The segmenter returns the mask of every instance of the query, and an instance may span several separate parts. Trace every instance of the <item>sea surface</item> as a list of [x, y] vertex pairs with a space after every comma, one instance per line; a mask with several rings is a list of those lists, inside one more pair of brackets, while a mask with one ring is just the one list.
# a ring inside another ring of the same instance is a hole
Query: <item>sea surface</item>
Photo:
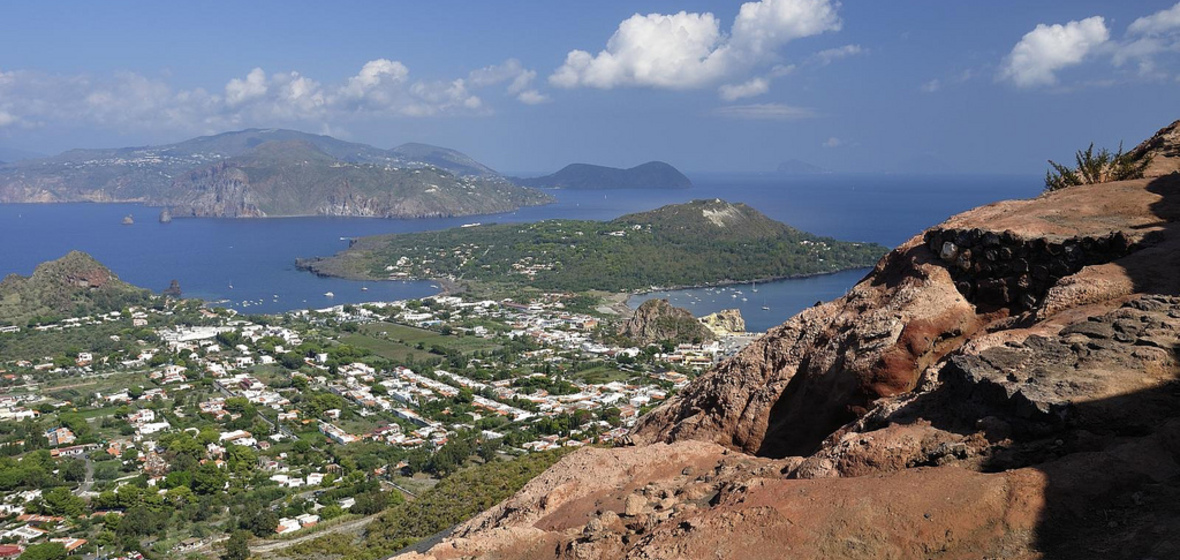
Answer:
[[[958, 212], [993, 201], [1036, 196], [1042, 187], [1039, 176], [950, 176], [830, 175], [793, 177], [740, 175], [698, 175], [689, 190], [550, 191], [559, 202], [498, 215], [416, 220], [320, 217], [255, 219], [176, 219], [166, 225], [158, 222], [159, 209], [135, 204], [0, 204], [0, 276], [14, 273], [29, 275], [38, 263], [57, 258], [74, 249], [88, 252], [128, 282], [160, 292], [175, 278], [187, 297], [197, 297], [246, 312], [268, 313], [352, 303], [423, 297], [437, 292], [437, 285], [428, 281], [398, 282], [366, 282], [321, 278], [295, 268], [295, 258], [328, 255], [347, 248], [349, 238], [374, 234], [437, 230], [471, 223], [524, 222], [558, 218], [603, 220], [694, 199], [717, 198], [749, 204], [774, 219], [811, 232], [844, 240], [877, 242], [891, 247]], [[764, 330], [817, 301], [840, 296], [867, 272], [863, 270], [810, 278], [786, 280], [751, 286], [735, 286], [722, 292], [702, 289], [655, 293], [631, 298], [636, 306], [646, 297], [666, 297], [700, 315], [729, 307], [741, 307], [751, 330]], [[123, 217], [133, 216], [134, 225], [122, 225]]]

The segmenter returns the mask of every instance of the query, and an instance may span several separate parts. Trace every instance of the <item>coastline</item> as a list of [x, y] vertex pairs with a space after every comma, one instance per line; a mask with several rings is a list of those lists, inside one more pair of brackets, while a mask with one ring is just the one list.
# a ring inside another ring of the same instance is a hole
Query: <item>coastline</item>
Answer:
[[757, 282], [767, 283], [788, 280], [822, 277], [857, 270], [865, 270], [866, 274], [873, 269], [875, 264], [861, 267], [850, 267], [837, 270], [813, 273], [780, 276], [738, 281], [727, 280], [719, 282], [690, 285], [663, 287], [651, 287], [623, 293], [628, 293], [630, 297], [665, 291], [675, 291], [732, 286]]

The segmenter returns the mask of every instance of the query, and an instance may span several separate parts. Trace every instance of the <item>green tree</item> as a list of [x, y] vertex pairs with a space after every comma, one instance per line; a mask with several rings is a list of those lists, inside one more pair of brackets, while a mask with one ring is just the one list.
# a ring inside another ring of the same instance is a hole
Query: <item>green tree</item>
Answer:
[[80, 498], [71, 492], [65, 487], [56, 487], [43, 493], [43, 500], [47, 510], [51, 515], [55, 515], [72, 517], [76, 517], [83, 514], [85, 509], [85, 502]]
[[250, 557], [249, 541], [251, 533], [245, 530], [237, 530], [228, 539], [224, 553], [220, 558], [223, 560], [245, 560]]
[[19, 560], [64, 560], [67, 556], [65, 548], [61, 543], [50, 542], [46, 543], [31, 545], [20, 555]]
[[229, 477], [227, 473], [212, 462], [208, 462], [198, 467], [193, 476], [192, 486], [193, 490], [199, 494], [210, 495], [222, 492]]

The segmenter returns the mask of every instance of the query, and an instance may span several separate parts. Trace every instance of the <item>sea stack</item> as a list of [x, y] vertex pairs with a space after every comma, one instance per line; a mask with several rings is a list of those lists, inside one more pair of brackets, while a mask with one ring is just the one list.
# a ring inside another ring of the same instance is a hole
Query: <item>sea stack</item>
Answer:
[[173, 279], [167, 289], [163, 290], [162, 295], [179, 299], [183, 295], [178, 281], [179, 280]]
[[159, 223], [166, 224], [172, 222], [172, 216], [168, 208], [164, 208], [161, 212], [159, 216]]

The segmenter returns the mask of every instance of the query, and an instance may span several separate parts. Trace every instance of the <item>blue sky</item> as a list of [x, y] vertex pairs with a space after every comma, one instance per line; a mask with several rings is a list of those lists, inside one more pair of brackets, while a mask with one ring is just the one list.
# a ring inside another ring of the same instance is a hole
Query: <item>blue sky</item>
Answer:
[[628, 166], [658, 158], [690, 171], [772, 171], [781, 160], [800, 159], [843, 172], [923, 171], [1041, 173], [1046, 158], [1063, 159], [1087, 143], [1132, 145], [1180, 116], [1180, 5], [1171, 0], [1134, 2], [779, 0], [740, 2], [597, 0], [593, 2], [397, 2], [5, 3], [0, 6], [0, 146], [51, 153], [74, 147], [104, 147], [165, 142], [249, 126], [294, 128], [387, 147], [413, 140], [453, 147], [506, 172], [547, 172], [573, 161]]

